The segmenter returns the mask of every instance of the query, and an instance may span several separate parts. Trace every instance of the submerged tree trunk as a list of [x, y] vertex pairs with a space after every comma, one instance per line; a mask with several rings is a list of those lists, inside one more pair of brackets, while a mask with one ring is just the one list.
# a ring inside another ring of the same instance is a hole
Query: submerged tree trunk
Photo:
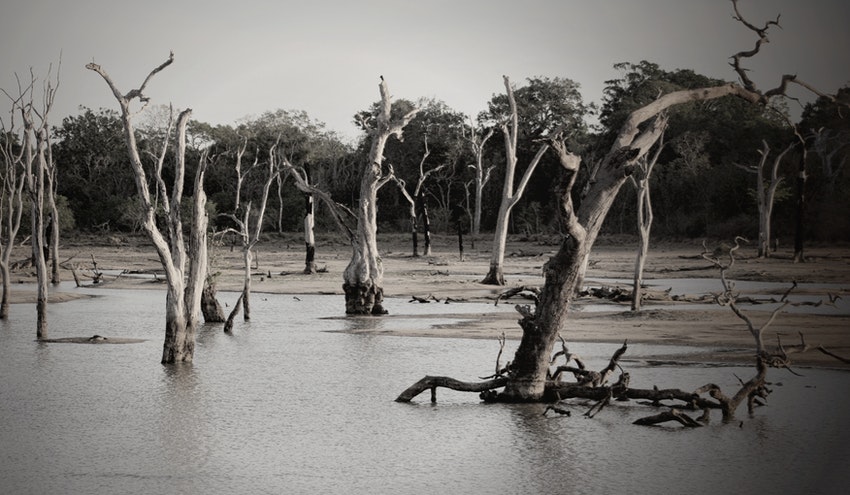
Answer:
[[[151, 71], [140, 87], [122, 95], [110, 77], [98, 64], [90, 63], [85, 67], [99, 74], [108, 85], [120, 106], [126, 148], [133, 173], [142, 214], [142, 226], [153, 245], [164, 268], [167, 284], [165, 337], [161, 362], [165, 364], [193, 361], [196, 328], [199, 323], [201, 299], [208, 268], [206, 195], [203, 187], [204, 175], [208, 163], [206, 149], [202, 154], [195, 176], [190, 237], [187, 250], [180, 208], [183, 198], [185, 171], [186, 127], [191, 113], [190, 109], [183, 110], [178, 117], [175, 131], [177, 144], [175, 154], [174, 181], [169, 195], [162, 173], [162, 168], [168, 144], [168, 136], [164, 141], [162, 151], [155, 168], [154, 181], [159, 193], [158, 206], [163, 212], [165, 234], [158, 227], [156, 208], [152, 200], [146, 171], [139, 154], [132, 118], [131, 102], [137, 98], [146, 102], [143, 92], [145, 87], [152, 77], [173, 62], [173, 52], [166, 61]], [[173, 127], [170, 120], [166, 137]]]
[[383, 306], [383, 268], [377, 245], [377, 191], [393, 176], [392, 169], [385, 177], [382, 172], [383, 153], [387, 140], [394, 135], [401, 139], [402, 130], [419, 110], [415, 109], [396, 121], [391, 120], [391, 104], [389, 91], [383, 77], [379, 86], [381, 101], [374, 128], [366, 128], [371, 138], [371, 145], [368, 161], [363, 168], [361, 177], [360, 192], [356, 212], [357, 224], [352, 241], [352, 257], [343, 274], [343, 288], [345, 295], [346, 314], [383, 314], [387, 312]]
[[217, 288], [215, 282], [209, 280], [209, 277], [203, 288], [201, 302], [201, 310], [204, 318], [204, 322], [209, 323], [221, 323], [225, 322], [225, 317], [223, 309], [217, 298]]
[[250, 295], [252, 283], [251, 269], [253, 256], [250, 247], [246, 246], [243, 249], [244, 273], [244, 279], [242, 295], [243, 311], [243, 321], [250, 321]]

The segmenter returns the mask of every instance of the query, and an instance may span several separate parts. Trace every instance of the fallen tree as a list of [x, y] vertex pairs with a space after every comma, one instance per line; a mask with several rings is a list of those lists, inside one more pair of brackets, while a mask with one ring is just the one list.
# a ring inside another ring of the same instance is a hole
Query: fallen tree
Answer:
[[[568, 322], [570, 304], [580, 287], [589, 253], [618, 192], [634, 170], [636, 164], [658, 140], [663, 129], [664, 119], [659, 117], [667, 110], [678, 105], [733, 96], [755, 105], [766, 105], [771, 97], [784, 95], [788, 84], [793, 83], [813, 89], [793, 75], [784, 75], [778, 87], [763, 92], [750, 80], [740, 60], [757, 54], [766, 37], [768, 28], [779, 23], [771, 20], [761, 29], [744, 20], [733, 1], [737, 21], [758, 35], [755, 49], [734, 55], [732, 65], [742, 81], [710, 87], [674, 91], [660, 96], [650, 103], [631, 112], [621, 127], [611, 147], [600, 163], [593, 180], [588, 187], [578, 210], [573, 208], [572, 193], [582, 158], [567, 148], [566, 141], [559, 132], [547, 138], [547, 142], [557, 155], [562, 169], [562, 178], [558, 193], [561, 242], [559, 250], [543, 267], [544, 285], [535, 306], [515, 306], [521, 317], [522, 336], [513, 360], [502, 375], [489, 381], [480, 396], [486, 401], [517, 402], [547, 402], [567, 396], [603, 400], [607, 397], [641, 398], [658, 401], [675, 398], [689, 407], [715, 407], [723, 410], [724, 417], [729, 417], [744, 398], [754, 404], [758, 395], [763, 393], [764, 376], [767, 365], [774, 364], [763, 351], [763, 346], [759, 344], [756, 359], [757, 374], [731, 397], [724, 395], [717, 386], [708, 385], [676, 397], [668, 397], [657, 390], [631, 391], [626, 384], [623, 393], [610, 387], [606, 390], [574, 383], [566, 384], [552, 378], [551, 359], [555, 343]], [[408, 389], [397, 398], [401, 401], [411, 400], [416, 390], [423, 391], [450, 382], [443, 378], [427, 377], [414, 390]], [[611, 360], [615, 363], [628, 347], [624, 344]], [[706, 392], [711, 399], [699, 398]], [[622, 380], [629, 378], [623, 373]]]

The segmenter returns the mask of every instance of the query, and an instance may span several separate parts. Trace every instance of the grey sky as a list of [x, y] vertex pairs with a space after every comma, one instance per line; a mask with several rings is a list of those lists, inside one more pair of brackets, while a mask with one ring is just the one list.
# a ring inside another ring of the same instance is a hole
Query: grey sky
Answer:
[[[484, 109], [492, 94], [503, 92], [501, 75], [506, 74], [518, 85], [532, 75], [568, 77], [580, 83], [586, 101], [599, 101], [604, 81], [618, 75], [611, 67], [616, 62], [650, 60], [666, 69], [687, 68], [717, 78], [735, 80], [727, 58], [734, 52], [753, 47], [754, 36], [733, 19], [729, 0], [474, 0], [362, 1], [320, 0], [162, 1], [78, 0], [70, 3], [51, 0], [13, 0], [4, 2], [0, 24], [0, 87], [15, 89], [14, 72], [25, 76], [31, 66], [40, 76], [62, 55], [61, 84], [52, 120], [78, 113], [78, 106], [117, 108], [105, 82], [83, 66], [92, 60], [102, 65], [124, 92], [138, 86], [149, 71], [174, 51], [175, 63], [152, 80], [147, 91], [153, 103], [192, 108], [194, 118], [214, 124], [231, 124], [243, 117], [279, 108], [302, 110], [347, 137], [358, 135], [350, 117], [377, 100], [379, 75], [384, 75], [395, 98], [434, 97], [470, 115]], [[782, 73], [792, 73], [828, 92], [850, 83], [850, 3], [845, 0], [739, 0], [745, 17], [759, 25], [781, 13], [782, 29], [775, 29], [758, 60], [748, 63], [754, 80], [763, 87], [774, 86]]]

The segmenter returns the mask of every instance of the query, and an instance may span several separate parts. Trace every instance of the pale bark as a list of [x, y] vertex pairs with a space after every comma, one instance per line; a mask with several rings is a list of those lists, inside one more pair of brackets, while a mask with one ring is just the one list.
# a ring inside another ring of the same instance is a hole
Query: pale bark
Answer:
[[631, 309], [638, 312], [641, 308], [642, 300], [642, 278], [649, 247], [649, 242], [653, 218], [653, 214], [650, 191], [650, 180], [651, 174], [663, 148], [663, 131], [666, 126], [666, 118], [664, 118], [664, 124], [660, 126], [663, 130], [657, 147], [651, 159], [644, 156], [637, 162], [637, 167], [631, 179], [637, 190], [636, 214], [639, 239], [639, 244], [634, 271], [632, 300]]
[[0, 150], [3, 158], [2, 181], [3, 188], [0, 197], [0, 211], [2, 215], [0, 222], [0, 276], [2, 276], [2, 294], [0, 294], [0, 319], [5, 320], [9, 315], [9, 297], [11, 289], [11, 278], [10, 268], [11, 256], [21, 223], [24, 208], [23, 201], [24, 188], [26, 184], [23, 162], [25, 147], [19, 146], [16, 150], [11, 136], [17, 136], [20, 131], [16, 123], [17, 104], [13, 103], [11, 108], [8, 128], [4, 119], [0, 119], [0, 130], [4, 136]]
[[518, 120], [518, 112], [512, 85], [508, 77], [503, 77], [509, 103], [510, 112], [509, 121], [501, 123], [501, 128], [504, 135], [506, 163], [505, 174], [501, 201], [497, 217], [491, 254], [490, 265], [488, 273], [481, 282], [482, 284], [499, 285], [505, 285], [503, 266], [510, 216], [512, 209], [520, 199], [531, 177], [545, 152], [549, 149], [549, 144], [543, 143], [527, 167], [515, 190], [514, 187], [514, 176], [517, 164]]
[[403, 129], [420, 109], [414, 109], [398, 120], [391, 120], [391, 100], [387, 84], [382, 78], [379, 87], [381, 98], [380, 106], [373, 127], [369, 127], [367, 123], [363, 123], [371, 139], [371, 145], [368, 160], [363, 166], [361, 173], [360, 193], [356, 210], [357, 225], [352, 240], [352, 257], [343, 274], [343, 287], [347, 314], [386, 314], [383, 304], [383, 268], [376, 239], [377, 229], [377, 192], [393, 175], [391, 167], [387, 175], [382, 173], [383, 151], [388, 140], [392, 135], [401, 139]]
[[[251, 224], [252, 202], [248, 201], [247, 205], [236, 204], [236, 211], [244, 211], [241, 219], [235, 213], [228, 216], [238, 225], [238, 230], [228, 229], [239, 236], [241, 242], [244, 266], [242, 301], [244, 321], [250, 321], [250, 296], [252, 285], [252, 265], [254, 257], [252, 251], [258, 242], [261, 235], [270, 188], [279, 173], [275, 156], [277, 152], [278, 142], [270, 147], [267, 175], [263, 187], [258, 209], [253, 224]], [[241, 170], [241, 159], [247, 144], [247, 139], [237, 153], [237, 159], [235, 168], [237, 177], [237, 199], [241, 197], [241, 185], [248, 172], [257, 166], [258, 162], [256, 158], [250, 169], [243, 174]]]
[[424, 153], [419, 165], [419, 173], [416, 185], [412, 194], [407, 190], [406, 181], [396, 176], [393, 177], [404, 197], [408, 201], [409, 207], [409, 219], [412, 238], [412, 254], [415, 258], [419, 256], [418, 245], [418, 234], [419, 226], [418, 219], [421, 215], [423, 220], [422, 224], [425, 243], [424, 256], [431, 256], [430, 231], [430, 224], [428, 216], [427, 208], [424, 197], [423, 185], [430, 175], [443, 169], [445, 165], [440, 165], [426, 171], [423, 166], [430, 154], [426, 138], [424, 143], [425, 149]]
[[[617, 138], [600, 164], [593, 183], [589, 186], [578, 211], [574, 213], [571, 194], [581, 158], [568, 151], [564, 143], [557, 139], [551, 139], [550, 144], [554, 147], [564, 171], [565, 178], [560, 191], [560, 219], [563, 236], [559, 250], [544, 266], [544, 285], [535, 308], [517, 306], [521, 316], [520, 325], [523, 331], [521, 340], [506, 376], [507, 380], [503, 391], [497, 394], [491, 390], [483, 393], [490, 400], [515, 401], [542, 401], [549, 389], [554, 397], [563, 397], [558, 383], [548, 380], [553, 347], [560, 331], [566, 329], [570, 304], [583, 278], [582, 268], [617, 193], [633, 170], [635, 161], [641, 158], [659, 138], [660, 132], [656, 125], [640, 126], [669, 108], [688, 102], [714, 99], [729, 95], [736, 96], [752, 103], [767, 103], [767, 95], [735, 83], [727, 83], [719, 86], [677, 91], [664, 95], [647, 105], [632, 112], [620, 129]], [[732, 400], [724, 400], [718, 390], [707, 386], [703, 388], [725, 406], [724, 415], [745, 398], [751, 403], [763, 391], [765, 355], [758, 339], [757, 377], [744, 384]], [[686, 395], [692, 403], [704, 403], [691, 393]], [[760, 339], [760, 329], [749, 326], [753, 336]], [[609, 397], [613, 392], [610, 388], [603, 397]], [[657, 395], [657, 391], [649, 391], [651, 395]]]
[[35, 76], [31, 72], [31, 80], [26, 90], [21, 90], [18, 98], [14, 99], [13, 105], [21, 115], [23, 126], [23, 169], [27, 192], [31, 203], [31, 230], [32, 260], [36, 269], [37, 283], [36, 308], [36, 328], [37, 340], [48, 339], [47, 303], [48, 299], [48, 272], [45, 251], [44, 210], [46, 201], [45, 197], [48, 184], [47, 176], [52, 158], [48, 117], [54, 102], [56, 87], [49, 78], [45, 85], [43, 97], [43, 108], [35, 109], [33, 90], [36, 80]]
[[[167, 60], [150, 72], [140, 87], [123, 95], [109, 76], [98, 64], [90, 63], [85, 66], [100, 75], [108, 85], [119, 104], [129, 162], [134, 175], [138, 198], [142, 209], [142, 227], [154, 246], [164, 270], [167, 284], [165, 337], [161, 363], [189, 362], [193, 360], [196, 328], [200, 311], [200, 301], [208, 264], [207, 255], [206, 231], [208, 219], [205, 209], [206, 196], [202, 187], [206, 164], [205, 160], [200, 163], [194, 181], [193, 216], [190, 238], [191, 256], [187, 256], [180, 211], [185, 173], [185, 130], [191, 111], [187, 109], [180, 113], [176, 127], [177, 143], [174, 181], [170, 196], [162, 194], [160, 206], [165, 214], [165, 234], [157, 225], [156, 210], [150, 194], [147, 175], [140, 159], [132, 117], [131, 102], [138, 98], [143, 104], [149, 100], [142, 93], [151, 78], [173, 62], [173, 53]], [[165, 183], [160, 173], [154, 177], [159, 191], [166, 191]]]
[[783, 179], [778, 175], [779, 167], [784, 157], [796, 144], [792, 143], [775, 157], [769, 170], [767, 166], [770, 147], [767, 142], [762, 140], [762, 149], [758, 151], [761, 156], [758, 165], [747, 167], [739, 167], [749, 172], [756, 174], [756, 192], [759, 230], [758, 237], [757, 254], [759, 258], [765, 258], [770, 256], [772, 235], [771, 234], [771, 221], [776, 191]]
[[483, 189], [489, 181], [494, 166], [490, 166], [485, 169], [483, 162], [483, 153], [485, 144], [494, 134], [496, 128], [489, 128], [480, 136], [470, 117], [470, 123], [467, 135], [467, 128], [464, 128], [464, 135], [475, 158], [475, 163], [468, 166], [474, 170], [474, 205], [472, 227], [472, 233], [475, 237], [480, 234], [482, 211], [482, 207]]

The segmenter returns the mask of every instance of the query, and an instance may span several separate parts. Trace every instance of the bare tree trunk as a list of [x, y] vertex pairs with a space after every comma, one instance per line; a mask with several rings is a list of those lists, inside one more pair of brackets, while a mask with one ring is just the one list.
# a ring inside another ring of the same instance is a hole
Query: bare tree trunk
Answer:
[[418, 208], [423, 220], [424, 256], [430, 256], [432, 253], [430, 226], [430, 222], [426, 199], [424, 195], [424, 191], [420, 190], [416, 201]]
[[644, 179], [638, 190], [637, 209], [637, 213], [639, 237], [639, 245], [634, 272], [633, 289], [631, 309], [634, 311], [640, 311], [642, 303], [642, 277], [648, 252], [650, 234], [653, 218], [648, 179]]
[[[47, 305], [48, 299], [48, 273], [45, 255], [44, 219], [45, 195], [47, 188], [49, 161], [52, 157], [50, 151], [49, 126], [47, 119], [55, 94], [55, 89], [50, 81], [46, 85], [44, 98], [45, 106], [40, 112], [33, 108], [32, 92], [28, 102], [23, 102], [25, 95], [21, 95], [19, 108], [25, 128], [25, 134], [23, 142], [25, 156], [24, 160], [27, 189], [31, 204], [31, 238], [33, 263], [36, 269], [37, 281], [36, 310], [37, 314], [36, 325], [37, 340], [48, 339]], [[35, 121], [34, 112], [40, 122]]]
[[637, 190], [637, 224], [639, 235], [639, 246], [635, 266], [631, 309], [638, 312], [641, 308], [642, 296], [642, 277], [648, 252], [650, 235], [653, 219], [653, 215], [650, 192], [650, 180], [651, 174], [664, 146], [663, 137], [663, 129], [667, 129], [666, 117], [661, 122], [657, 124], [662, 130], [658, 145], [651, 159], [644, 156], [639, 159], [637, 169], [630, 177]]
[[201, 309], [205, 323], [221, 323], [225, 322], [225, 317], [223, 309], [217, 298], [217, 290], [215, 282], [208, 277], [206, 282], [203, 288], [201, 302]]
[[46, 189], [47, 197], [47, 206], [49, 210], [49, 215], [50, 221], [48, 225], [50, 231], [48, 234], [51, 256], [51, 275], [50, 280], [52, 284], [57, 285], [62, 281], [59, 272], [59, 264], [60, 224], [59, 214], [56, 202], [57, 186], [57, 178], [56, 165], [53, 160], [52, 153], [52, 146], [48, 142], [47, 147], [48, 156], [47, 161], [48, 167], [46, 172], [47, 180], [47, 185]]
[[[730, 94], [737, 95], [754, 102], [759, 100], [757, 96], [732, 83], [718, 87], [679, 91], [665, 95], [632, 113], [622, 127], [617, 139], [599, 167], [595, 181], [590, 187], [578, 211], [574, 213], [570, 193], [580, 161], [579, 157], [567, 151], [563, 142], [557, 139], [550, 140], [566, 173], [566, 184], [560, 197], [562, 230], [565, 234], [559, 250], [544, 267], [545, 283], [536, 312], [525, 314], [520, 324], [523, 329], [523, 336], [513, 362], [512, 377], [504, 392], [504, 400], [539, 400], [543, 395], [551, 352], [558, 332], [565, 327], [570, 303], [583, 279], [583, 269], [586, 259], [617, 193], [633, 170], [635, 160], [647, 153], [662, 133], [661, 120], [652, 118], [672, 106], [695, 100], [716, 98]], [[651, 124], [642, 130], [638, 126], [650, 120]]]
[[250, 321], [250, 296], [252, 281], [251, 271], [252, 255], [250, 247], [244, 246], [243, 249], [244, 271], [244, 279], [242, 297], [243, 301], [243, 321]]
[[7, 138], [2, 140], [0, 150], [3, 160], [2, 180], [3, 188], [0, 197], [0, 211], [2, 211], [2, 220], [0, 220], [0, 276], [2, 276], [2, 295], [0, 295], [0, 319], [5, 320], [9, 317], [9, 296], [11, 288], [11, 278], [10, 268], [11, 256], [21, 223], [24, 207], [23, 200], [24, 188], [27, 182], [23, 162], [25, 149], [22, 145], [16, 149], [14, 140], [7, 137], [19, 134], [20, 130], [14, 124], [14, 116], [18, 110], [17, 105], [13, 104], [10, 110], [10, 117], [9, 121], [12, 126], [7, 128], [4, 120], [0, 118], [0, 130]]
[[315, 260], [315, 238], [314, 234], [315, 216], [315, 205], [313, 193], [304, 193], [305, 197], [305, 212], [304, 225], [306, 254], [304, 274], [315, 274], [317, 270], [317, 266]]
[[472, 121], [471, 117], [467, 135], [467, 129], [464, 127], [464, 135], [475, 157], [475, 163], [469, 167], [474, 169], [474, 182], [475, 188], [474, 207], [472, 223], [472, 233], [474, 237], [480, 234], [482, 212], [483, 194], [483, 189], [489, 180], [492, 171], [494, 167], [492, 166], [485, 169], [483, 163], [483, 152], [485, 144], [494, 134], [495, 128], [490, 128], [479, 137], [478, 131]]
[[[759, 231], [757, 251], [759, 258], [765, 258], [770, 256], [771, 247], [771, 221], [775, 195], [777, 189], [783, 179], [778, 176], [779, 167], [784, 156], [794, 147], [794, 142], [785, 148], [780, 154], [776, 156], [769, 171], [766, 166], [768, 157], [770, 153], [770, 147], [767, 142], [762, 140], [762, 149], [758, 151], [761, 156], [759, 163], [754, 166], [739, 166], [739, 168], [756, 175], [756, 191], [759, 226]], [[764, 177], [769, 174], [769, 181]]]
[[160, 196], [159, 204], [165, 215], [165, 234], [158, 228], [155, 207], [151, 199], [147, 176], [139, 154], [132, 118], [131, 103], [136, 98], [143, 102], [148, 101], [142, 92], [152, 77], [173, 62], [173, 52], [166, 61], [151, 71], [140, 87], [124, 94], [119, 91], [107, 73], [98, 64], [90, 63], [85, 67], [99, 74], [108, 85], [120, 106], [126, 146], [130, 165], [133, 171], [142, 214], [142, 226], [154, 246], [165, 271], [167, 284], [166, 311], [166, 329], [161, 363], [189, 362], [193, 361], [195, 336], [200, 310], [202, 291], [208, 266], [206, 197], [203, 187], [204, 174], [208, 163], [206, 150], [202, 155], [195, 177], [189, 247], [190, 255], [187, 255], [180, 209], [183, 196], [185, 168], [186, 127], [192, 110], [183, 110], [177, 119], [176, 132], [177, 144], [173, 186], [169, 195], [161, 173], [168, 139], [166, 138], [155, 172], [154, 180]]
[[503, 192], [498, 214], [491, 254], [490, 265], [488, 273], [481, 282], [482, 284], [497, 285], [505, 285], [503, 270], [504, 256], [511, 211], [522, 195], [530, 178], [543, 155], [548, 148], [548, 144], [542, 145], [528, 166], [515, 191], [514, 188], [514, 175], [517, 163], [518, 117], [518, 112], [513, 89], [508, 77], [504, 75], [504, 82], [510, 107], [510, 121], [502, 124], [502, 130], [504, 135], [506, 160], [505, 181], [503, 185]]
[[343, 274], [343, 287], [347, 314], [386, 314], [383, 304], [383, 267], [378, 250], [377, 241], [376, 204], [377, 192], [393, 175], [391, 167], [389, 172], [385, 177], [382, 173], [383, 151], [389, 137], [394, 135], [400, 138], [403, 129], [419, 110], [415, 109], [396, 121], [391, 121], [391, 104], [389, 91], [383, 77], [379, 86], [381, 97], [381, 102], [374, 128], [367, 123], [362, 123], [372, 137], [368, 163], [364, 165], [361, 176], [360, 195], [356, 211], [357, 223], [352, 242], [352, 257]]
[[796, 200], [794, 249], [793, 262], [798, 263], [805, 262], [804, 249], [805, 227], [805, 216], [806, 198], [805, 193], [807, 178], [807, 170], [806, 172], [808, 148], [806, 141], [795, 127], [795, 133], [801, 143], [801, 154], [796, 181]]

